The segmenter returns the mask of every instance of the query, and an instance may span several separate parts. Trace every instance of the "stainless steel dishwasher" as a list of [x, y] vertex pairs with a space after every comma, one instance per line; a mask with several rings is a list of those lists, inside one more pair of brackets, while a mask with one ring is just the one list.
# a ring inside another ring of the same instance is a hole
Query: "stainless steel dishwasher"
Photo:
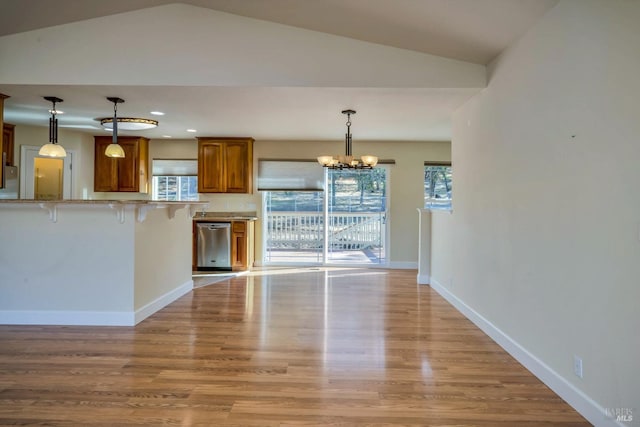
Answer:
[[231, 223], [201, 222], [197, 224], [197, 268], [200, 270], [222, 270], [231, 271]]

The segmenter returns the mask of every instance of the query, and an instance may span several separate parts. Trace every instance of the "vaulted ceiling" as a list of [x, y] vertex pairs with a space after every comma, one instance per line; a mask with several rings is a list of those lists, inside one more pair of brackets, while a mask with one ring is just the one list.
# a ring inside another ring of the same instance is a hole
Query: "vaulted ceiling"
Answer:
[[143, 132], [150, 137], [193, 138], [186, 128], [198, 129], [196, 135], [243, 135], [263, 139], [340, 139], [345, 127], [339, 110], [352, 107], [359, 112], [353, 119], [353, 137], [375, 140], [441, 140], [450, 138], [450, 113], [485, 86], [485, 65], [522, 35], [559, 0], [192, 0], [178, 2], [167, 0], [0, 0], [0, 92], [12, 96], [5, 102], [5, 120], [12, 123], [46, 126], [49, 106], [42, 96], [57, 96], [66, 100], [58, 107], [66, 113], [58, 118], [61, 126], [96, 134], [103, 133], [95, 119], [113, 114], [106, 96], [119, 96], [127, 101], [118, 108], [121, 115], [148, 117], [151, 110], [164, 110], [158, 129]]

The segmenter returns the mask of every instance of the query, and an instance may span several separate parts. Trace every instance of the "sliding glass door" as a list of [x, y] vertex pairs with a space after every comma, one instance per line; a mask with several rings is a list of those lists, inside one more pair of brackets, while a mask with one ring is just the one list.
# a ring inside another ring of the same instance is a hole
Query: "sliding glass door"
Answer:
[[264, 260], [265, 264], [316, 264], [366, 265], [386, 263], [385, 239], [386, 235], [387, 179], [387, 171], [383, 166], [370, 170], [325, 170], [324, 181], [325, 191], [268, 191], [264, 192], [265, 224], [265, 243]]

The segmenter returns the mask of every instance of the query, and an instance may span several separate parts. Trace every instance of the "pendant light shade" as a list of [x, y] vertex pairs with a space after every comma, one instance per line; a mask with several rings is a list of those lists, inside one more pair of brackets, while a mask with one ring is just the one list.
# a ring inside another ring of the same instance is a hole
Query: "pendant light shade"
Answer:
[[371, 155], [363, 155], [359, 160], [352, 155], [352, 136], [350, 130], [351, 123], [350, 116], [356, 114], [355, 110], [348, 109], [342, 111], [342, 114], [346, 114], [348, 118], [346, 123], [347, 127], [347, 132], [345, 136], [345, 155], [339, 155], [335, 156], [331, 155], [325, 155], [317, 157], [317, 161], [324, 167], [331, 169], [371, 169], [377, 165], [378, 161], [378, 157]]
[[114, 116], [112, 120], [113, 128], [112, 139], [112, 143], [108, 145], [105, 151], [105, 156], [113, 158], [125, 158], [125, 153], [123, 149], [117, 142], [118, 119], [117, 116], [117, 103], [122, 103], [125, 101], [123, 99], [116, 97], [107, 97], [109, 101], [114, 103]]
[[121, 145], [120, 145], [116, 143], [111, 143], [113, 144], [109, 144], [105, 150], [105, 154], [107, 157], [118, 158], [123, 158], [125, 157], [125, 153]]
[[48, 157], [59, 158], [66, 157], [66, 150], [62, 146], [58, 144], [49, 143], [42, 146], [39, 151], [39, 155]]
[[51, 117], [49, 120], [49, 142], [41, 147], [38, 155], [56, 158], [61, 158], [66, 157], [66, 152], [62, 145], [58, 144], [58, 122], [56, 115], [59, 113], [56, 109], [55, 104], [64, 101], [60, 98], [47, 96], [43, 98], [48, 101], [52, 102]]

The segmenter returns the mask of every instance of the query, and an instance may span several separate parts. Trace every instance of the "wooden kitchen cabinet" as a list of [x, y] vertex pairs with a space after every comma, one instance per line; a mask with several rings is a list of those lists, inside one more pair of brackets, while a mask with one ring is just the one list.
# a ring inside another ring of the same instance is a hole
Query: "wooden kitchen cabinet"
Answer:
[[233, 138], [199, 137], [198, 142], [198, 193], [253, 193], [253, 138]]
[[14, 166], [14, 133], [15, 125], [4, 122], [3, 125], [2, 150], [3, 153], [6, 153], [6, 165], [10, 166]]
[[254, 231], [254, 221], [232, 221], [231, 241], [231, 249], [232, 271], [242, 271], [250, 269], [254, 261]]
[[104, 153], [106, 148], [112, 141], [112, 136], [95, 136], [94, 187], [95, 192], [134, 192], [147, 193], [149, 189], [149, 139], [141, 137], [118, 137], [118, 142], [122, 147], [125, 153], [125, 158], [109, 158]]

